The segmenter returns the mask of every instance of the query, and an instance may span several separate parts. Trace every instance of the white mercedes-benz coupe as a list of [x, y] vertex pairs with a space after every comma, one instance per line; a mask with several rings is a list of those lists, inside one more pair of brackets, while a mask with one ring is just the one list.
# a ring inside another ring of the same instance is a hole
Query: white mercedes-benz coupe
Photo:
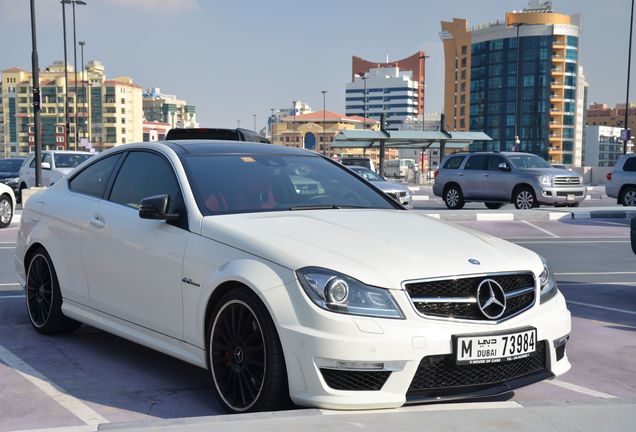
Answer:
[[33, 327], [42, 335], [70, 331], [83, 322], [207, 369], [220, 404], [230, 412], [270, 410], [296, 405], [336, 409], [385, 408], [411, 403], [493, 395], [565, 373], [570, 367], [565, 348], [571, 328], [570, 314], [547, 263], [535, 253], [497, 238], [443, 223], [406, 210], [374, 186], [333, 161], [313, 152], [268, 144], [218, 141], [174, 141], [125, 145], [108, 150], [87, 161], [51, 187], [31, 197], [22, 212], [15, 262], [19, 279], [26, 291], [26, 307]]

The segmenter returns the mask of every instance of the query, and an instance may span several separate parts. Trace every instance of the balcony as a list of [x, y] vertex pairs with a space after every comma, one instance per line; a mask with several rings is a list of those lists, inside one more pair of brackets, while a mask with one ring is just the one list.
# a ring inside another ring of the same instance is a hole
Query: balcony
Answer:
[[552, 61], [555, 62], [565, 62], [566, 59], [565, 56], [559, 55], [553, 55], [552, 57]]

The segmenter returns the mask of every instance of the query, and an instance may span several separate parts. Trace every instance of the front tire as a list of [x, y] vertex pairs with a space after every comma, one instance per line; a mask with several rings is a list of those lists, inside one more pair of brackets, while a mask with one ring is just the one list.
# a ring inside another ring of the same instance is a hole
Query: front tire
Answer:
[[517, 189], [512, 198], [513, 203], [517, 209], [531, 209], [539, 206], [534, 192], [531, 188], [527, 187], [522, 187]]
[[636, 206], [636, 188], [632, 187], [629, 187], [623, 192], [621, 202], [623, 206]]
[[5, 194], [0, 197], [0, 228], [4, 228], [10, 225], [13, 217], [13, 204], [12, 200], [9, 196]]
[[459, 186], [455, 185], [451, 185], [446, 188], [444, 192], [444, 202], [448, 209], [462, 209], [465, 203], [464, 199], [463, 194]]
[[226, 411], [233, 413], [260, 411], [269, 411], [283, 408], [289, 404], [289, 392], [283, 352], [275, 326], [266, 308], [257, 296], [246, 288], [240, 287], [228, 292], [218, 301], [212, 314], [208, 328], [208, 354], [209, 370], [217, 398]]
[[49, 255], [44, 249], [40, 247], [32, 256], [27, 267], [26, 290], [26, 301], [29, 318], [36, 331], [43, 334], [54, 334], [72, 331], [79, 327], [80, 323], [65, 316], [61, 311], [62, 298], [56, 273]]

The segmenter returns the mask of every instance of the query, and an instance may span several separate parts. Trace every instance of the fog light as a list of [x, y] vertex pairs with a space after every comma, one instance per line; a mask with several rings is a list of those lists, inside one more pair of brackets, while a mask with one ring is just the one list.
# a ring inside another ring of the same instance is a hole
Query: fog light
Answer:
[[569, 339], [569, 335], [565, 335], [565, 336], [559, 338], [553, 341], [554, 349], [555, 347], [556, 359], [558, 361], [560, 361], [565, 355], [566, 344]]
[[550, 197], [552, 197], [552, 191], [549, 191], [543, 190], [543, 196]]
[[325, 291], [325, 296], [330, 302], [337, 303], [342, 303], [347, 300], [349, 289], [348, 284], [342, 279], [338, 278], [334, 278], [327, 287]]

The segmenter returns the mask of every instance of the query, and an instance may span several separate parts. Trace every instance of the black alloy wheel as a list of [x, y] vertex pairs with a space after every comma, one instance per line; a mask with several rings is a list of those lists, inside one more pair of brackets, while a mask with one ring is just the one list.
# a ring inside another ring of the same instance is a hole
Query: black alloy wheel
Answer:
[[209, 347], [208, 351], [209, 367], [215, 391], [222, 406], [230, 413], [239, 413], [251, 411], [268, 411], [282, 408], [289, 403], [289, 397], [285, 365], [281, 345], [273, 322], [266, 308], [258, 298], [246, 289], [236, 289], [225, 294], [218, 303], [212, 315], [208, 333]]
[[444, 201], [447, 208], [452, 209], [459, 209], [463, 208], [465, 203], [463, 195], [461, 189], [455, 185], [451, 185], [446, 188], [444, 194]]
[[519, 187], [513, 195], [513, 203], [517, 209], [531, 209], [539, 206], [538, 205], [534, 192], [531, 188], [527, 187]]
[[10, 197], [5, 194], [0, 197], [0, 228], [4, 228], [10, 225], [13, 217], [13, 203]]
[[26, 301], [29, 318], [34, 328], [42, 334], [53, 334], [71, 331], [79, 327], [80, 323], [63, 315], [61, 308], [62, 300], [56, 273], [49, 255], [42, 249], [38, 249], [28, 262], [26, 288]]
[[504, 205], [503, 203], [491, 202], [486, 202], [485, 205], [488, 209], [495, 210], [499, 209]]

